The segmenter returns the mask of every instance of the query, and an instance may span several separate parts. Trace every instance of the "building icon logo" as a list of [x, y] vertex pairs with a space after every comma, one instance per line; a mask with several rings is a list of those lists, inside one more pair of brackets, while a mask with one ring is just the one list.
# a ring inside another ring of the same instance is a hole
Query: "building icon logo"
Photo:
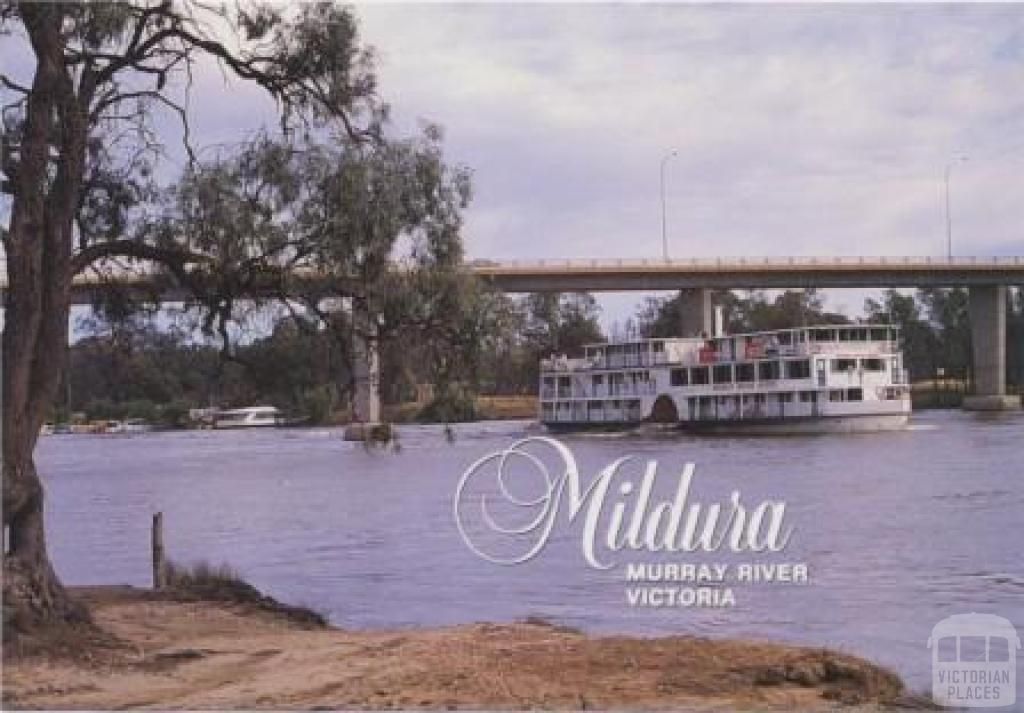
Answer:
[[932, 670], [933, 676], [932, 695], [936, 703], [946, 706], [975, 707], [1000, 707], [1013, 705], [1016, 701], [1016, 655], [1022, 644], [1010, 620], [991, 614], [969, 613], [950, 616], [935, 624], [927, 645], [932, 650]]

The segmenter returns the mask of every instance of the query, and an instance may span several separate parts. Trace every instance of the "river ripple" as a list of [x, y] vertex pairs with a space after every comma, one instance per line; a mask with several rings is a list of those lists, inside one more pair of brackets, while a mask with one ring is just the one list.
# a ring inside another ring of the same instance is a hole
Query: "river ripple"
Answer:
[[785, 498], [795, 533], [781, 560], [809, 562], [812, 582], [807, 586], [737, 586], [737, 606], [727, 609], [636, 609], [626, 605], [622, 573], [597, 572], [585, 566], [576, 529], [558, 530], [543, 554], [527, 564], [503, 568], [478, 559], [462, 542], [452, 519], [452, 496], [459, 477], [469, 463], [527, 433], [526, 423], [458, 425], [453, 443], [436, 427], [402, 426], [400, 452], [373, 450], [341, 441], [337, 429], [166, 432], [129, 436], [55, 436], [41, 439], [38, 458], [47, 488], [48, 535], [56, 568], [66, 582], [149, 584], [149, 516], [164, 511], [166, 548], [174, 559], [228, 562], [256, 586], [285, 601], [312, 606], [346, 627], [402, 627], [544, 616], [594, 632], [680, 633], [767, 638], [840, 647], [895, 667], [916, 690], [929, 686], [931, 661], [925, 643], [935, 622], [955, 612], [990, 612], [1009, 618], [1024, 636], [1024, 559], [1021, 554], [1024, 494], [1024, 420], [1019, 416], [989, 422], [960, 412], [924, 412], [904, 432], [848, 436], [769, 438], [700, 438], [568, 437], [585, 480], [614, 458], [628, 453], [657, 460], [667, 477], [688, 461], [696, 462], [695, 499], [725, 499], [735, 487], [752, 503], [766, 497]]

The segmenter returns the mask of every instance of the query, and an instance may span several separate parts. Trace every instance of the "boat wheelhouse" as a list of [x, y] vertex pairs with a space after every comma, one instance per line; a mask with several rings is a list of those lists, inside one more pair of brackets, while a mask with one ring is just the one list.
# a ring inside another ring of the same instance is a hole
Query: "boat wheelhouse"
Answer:
[[647, 422], [674, 424], [687, 429], [749, 433], [882, 430], [904, 426], [910, 416], [910, 395], [900, 347], [898, 327], [882, 324], [816, 326], [705, 338], [646, 339], [586, 345], [582, 359], [557, 355], [541, 361], [540, 394], [540, 422], [553, 429], [614, 428], [632, 426]]

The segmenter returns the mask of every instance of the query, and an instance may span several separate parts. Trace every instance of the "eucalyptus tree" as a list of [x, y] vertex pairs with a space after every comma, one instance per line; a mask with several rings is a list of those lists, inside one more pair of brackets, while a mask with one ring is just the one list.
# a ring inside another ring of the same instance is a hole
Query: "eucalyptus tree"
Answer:
[[461, 215], [470, 197], [470, 174], [465, 170], [443, 162], [440, 130], [427, 126], [420, 137], [368, 143], [348, 139], [331, 142], [281, 142], [263, 136], [226, 157], [196, 164], [167, 195], [159, 218], [142, 225], [152, 241], [207, 256], [208, 262], [184, 276], [194, 301], [204, 312], [204, 330], [218, 333], [229, 347], [239, 296], [250, 305], [274, 305], [287, 311], [296, 325], [310, 333], [327, 332], [351, 368], [357, 344], [400, 339], [408, 344], [417, 339], [452, 344], [480, 287], [462, 273]]
[[0, 32], [7, 57], [21, 51], [28, 67], [21, 77], [11, 73], [20, 63], [6, 61], [0, 81], [3, 91], [3, 190], [9, 201], [9, 223], [3, 234], [8, 281], [3, 347], [3, 521], [7, 534], [2, 585], [7, 633], [40, 621], [71, 617], [76, 610], [51, 568], [44, 537], [43, 492], [33, 458], [37, 434], [60, 381], [68, 335], [71, 278], [119, 258], [154, 261], [225, 302], [256, 256], [246, 252], [225, 277], [212, 277], [211, 255], [174, 242], [165, 231], [151, 230], [125, 235], [135, 209], [153, 195], [152, 166], [166, 146], [153, 117], [163, 111], [180, 121], [180, 135], [188, 145], [191, 78], [201, 62], [216, 62], [226, 76], [260, 87], [277, 104], [282, 132], [331, 133], [352, 142], [375, 141], [384, 111], [377, 101], [372, 57], [359, 43], [352, 11], [329, 3], [305, 4], [288, 10], [259, 5], [232, 7], [197, 2], [53, 3], [1, 1]]

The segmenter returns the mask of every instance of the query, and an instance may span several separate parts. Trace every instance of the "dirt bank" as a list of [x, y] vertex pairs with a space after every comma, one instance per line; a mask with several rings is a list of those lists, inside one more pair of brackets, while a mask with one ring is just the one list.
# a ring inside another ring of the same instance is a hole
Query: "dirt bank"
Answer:
[[75, 588], [104, 633], [64, 648], [23, 642], [20, 650], [5, 651], [4, 705], [19, 708], [276, 708], [596, 708], [732, 710], [737, 709], [819, 709], [845, 703], [873, 706], [897, 699], [903, 686], [895, 675], [858, 658], [817, 649], [804, 649], [771, 644], [683, 637], [644, 639], [617, 636], [596, 638], [543, 623], [475, 624], [439, 629], [347, 631], [318, 626], [317, 622], [249, 602], [203, 601], [123, 587]]

